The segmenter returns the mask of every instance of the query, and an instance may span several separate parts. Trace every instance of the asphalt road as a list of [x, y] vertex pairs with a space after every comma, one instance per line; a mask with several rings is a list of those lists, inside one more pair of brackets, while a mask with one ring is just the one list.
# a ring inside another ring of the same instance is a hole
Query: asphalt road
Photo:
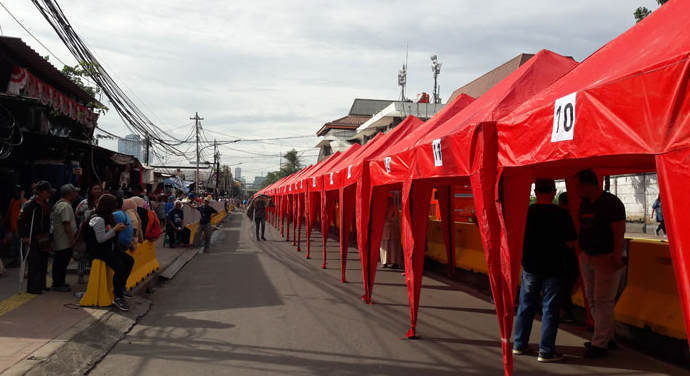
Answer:
[[[152, 309], [114, 349], [97, 366], [89, 375], [267, 375], [278, 374], [311, 375], [503, 375], [497, 320], [493, 306], [470, 291], [463, 291], [438, 279], [426, 277], [423, 283], [418, 328], [421, 340], [402, 339], [409, 326], [409, 313], [404, 278], [399, 271], [381, 270], [377, 275], [373, 306], [362, 304], [361, 270], [355, 248], [350, 250], [347, 277], [351, 283], [340, 284], [337, 242], [331, 240], [328, 254], [330, 269], [320, 269], [320, 246], [310, 261], [282, 238], [274, 228], [267, 226], [267, 241], [258, 243], [253, 239], [253, 223], [235, 212], [215, 234], [211, 253], [198, 255], [169, 283], [150, 296], [154, 303]], [[687, 372], [624, 349], [618, 350], [609, 359], [595, 361], [582, 358], [582, 338], [562, 330], [558, 338], [559, 349], [570, 356], [561, 364], [539, 364], [534, 356], [517, 357], [515, 361], [515, 375], [583, 375], [604, 374], [627, 375], [687, 375]], [[539, 322], [534, 325], [532, 343], [537, 348]], [[317, 231], [313, 239], [321, 239]]]

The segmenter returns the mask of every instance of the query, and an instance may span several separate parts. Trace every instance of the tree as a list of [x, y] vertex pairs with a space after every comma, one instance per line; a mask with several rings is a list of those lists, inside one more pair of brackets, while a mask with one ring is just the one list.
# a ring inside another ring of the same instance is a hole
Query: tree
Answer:
[[298, 153], [294, 148], [284, 154], [282, 158], [284, 161], [280, 169], [280, 170], [267, 173], [266, 178], [262, 184], [262, 188], [264, 188], [271, 184], [272, 184], [284, 177], [288, 176], [300, 170], [304, 167], [301, 163], [300, 158]]
[[[652, 13], [652, 11], [645, 7], [639, 7], [634, 11], [634, 16], [636, 20], [636, 22], [640, 22], [641, 21]], [[668, 0], [656, 0], [656, 1], [660, 7], [661, 6], [665, 4]]]

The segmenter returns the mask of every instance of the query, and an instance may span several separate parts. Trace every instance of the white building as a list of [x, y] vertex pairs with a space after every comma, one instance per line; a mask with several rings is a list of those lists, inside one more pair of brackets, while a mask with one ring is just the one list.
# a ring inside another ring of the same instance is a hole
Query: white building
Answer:
[[242, 177], [241, 174], [241, 169], [240, 167], [236, 167], [235, 170], [235, 176], [233, 176], [237, 179], [240, 179]]
[[144, 145], [144, 141], [137, 135], [129, 134], [123, 139], [118, 140], [118, 151], [119, 153], [131, 155], [135, 157], [140, 161], [144, 161], [144, 155], [143, 151]]

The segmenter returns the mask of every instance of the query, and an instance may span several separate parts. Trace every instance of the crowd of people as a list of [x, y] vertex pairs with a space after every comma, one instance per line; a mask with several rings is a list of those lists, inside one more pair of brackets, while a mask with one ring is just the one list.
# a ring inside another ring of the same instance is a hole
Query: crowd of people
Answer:
[[[26, 265], [27, 293], [38, 294], [48, 291], [69, 292], [72, 288], [66, 281], [67, 268], [73, 258], [77, 263], [77, 284], [84, 284], [87, 272], [93, 259], [103, 260], [114, 272], [113, 281], [114, 305], [122, 310], [128, 310], [126, 283], [134, 263], [131, 253], [146, 240], [154, 241], [163, 235], [162, 227], [166, 229], [170, 247], [189, 244], [190, 231], [185, 227], [183, 205], [187, 205], [200, 212], [199, 225], [195, 234], [193, 246], [199, 246], [203, 240], [205, 253], [210, 250], [212, 230], [211, 217], [218, 211], [210, 205], [213, 200], [211, 195], [198, 197], [193, 194], [186, 195], [181, 192], [147, 196], [142, 186], [136, 185], [126, 192], [122, 190], [107, 190], [99, 183], [91, 184], [82, 198], [80, 189], [71, 184], [65, 184], [57, 192], [48, 181], [40, 181], [32, 186], [32, 195], [27, 201], [24, 190], [20, 185], [15, 188], [2, 223], [11, 234], [12, 258], [6, 267], [19, 267], [24, 261]], [[48, 286], [47, 281], [48, 265], [52, 256], [52, 285]], [[0, 276], [5, 267], [0, 260]]]

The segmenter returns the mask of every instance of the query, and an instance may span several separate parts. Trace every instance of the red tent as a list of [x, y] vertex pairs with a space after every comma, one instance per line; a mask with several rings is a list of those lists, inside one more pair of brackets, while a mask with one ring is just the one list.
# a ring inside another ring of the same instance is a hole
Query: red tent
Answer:
[[[690, 1], [672, 0], [642, 21], [600, 49], [555, 83], [497, 123], [499, 172], [502, 177], [502, 201], [496, 200], [498, 213], [502, 213], [501, 262], [505, 280], [503, 296], [514, 296], [517, 288], [526, 213], [531, 183], [537, 177], [567, 178], [567, 186], [574, 173], [583, 168], [591, 167], [600, 175], [657, 171], [670, 249], [686, 325], [690, 329], [690, 259], [682, 249], [690, 249], [690, 235], [684, 230], [690, 227], [690, 211], [682, 202], [690, 196], [690, 85], [690, 35], [687, 22], [690, 18]], [[577, 211], [576, 195], [569, 195], [571, 214]]]
[[[452, 185], [467, 184], [471, 185], [487, 261], [487, 265], [498, 316], [506, 364], [510, 364], [512, 355], [509, 340], [513, 317], [513, 297], [498, 295], [503, 283], [499, 250], [499, 240], [500, 226], [493, 202], [496, 171], [497, 142], [495, 127], [496, 121], [545, 88], [577, 65], [575, 61], [544, 49], [463, 110], [421, 138], [415, 146], [413, 170], [403, 186], [403, 218], [406, 264], [411, 266], [408, 291], [410, 297], [411, 321], [412, 326], [407, 336], [414, 336], [425, 250], [428, 215], [427, 207], [432, 189], [437, 189], [442, 218], [442, 225], [448, 255], [454, 255], [452, 191]], [[454, 270], [454, 257], [449, 257], [449, 266]]]

